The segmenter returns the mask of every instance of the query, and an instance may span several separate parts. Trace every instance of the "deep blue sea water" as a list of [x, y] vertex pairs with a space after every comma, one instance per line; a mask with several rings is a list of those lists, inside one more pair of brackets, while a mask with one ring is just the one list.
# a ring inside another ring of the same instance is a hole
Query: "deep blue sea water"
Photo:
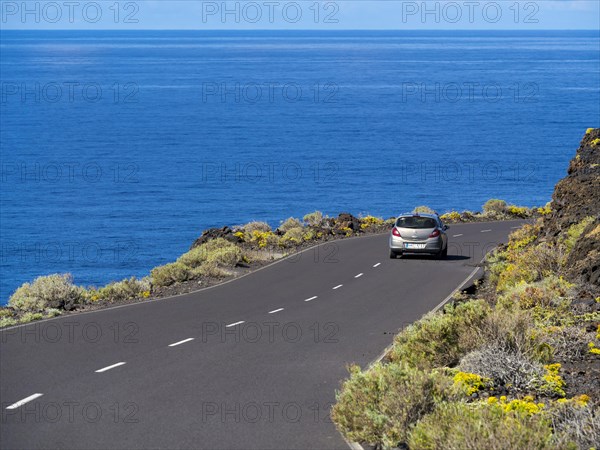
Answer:
[[0, 298], [4, 302], [21, 283], [47, 273], [72, 272], [78, 284], [98, 284], [132, 275], [145, 275], [152, 267], [176, 259], [205, 228], [263, 219], [276, 226], [279, 220], [317, 210], [332, 215], [343, 211], [390, 216], [424, 203], [442, 212], [453, 209], [478, 209], [491, 196], [522, 205], [543, 205], [549, 200], [555, 183], [562, 177], [586, 128], [600, 126], [600, 39], [595, 32], [7, 32], [1, 32], [1, 244], [2, 248]]

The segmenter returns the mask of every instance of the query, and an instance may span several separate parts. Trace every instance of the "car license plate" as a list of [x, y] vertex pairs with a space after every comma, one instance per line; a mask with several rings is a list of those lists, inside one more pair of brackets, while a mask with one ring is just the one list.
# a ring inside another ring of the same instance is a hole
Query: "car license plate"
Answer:
[[405, 246], [405, 248], [410, 249], [424, 249], [426, 246], [426, 244], [420, 244], [410, 243], [406, 243]]

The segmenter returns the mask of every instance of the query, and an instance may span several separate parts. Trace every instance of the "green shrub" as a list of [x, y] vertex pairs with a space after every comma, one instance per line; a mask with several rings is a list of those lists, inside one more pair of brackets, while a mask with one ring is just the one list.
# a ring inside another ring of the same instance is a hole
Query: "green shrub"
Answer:
[[350, 368], [350, 378], [344, 382], [341, 391], [336, 393], [337, 402], [332, 409], [332, 418], [341, 432], [348, 440], [373, 444], [382, 444], [387, 447], [393, 447], [407, 439], [410, 427], [422, 417], [433, 410], [437, 402], [457, 398], [461, 395], [455, 387], [452, 378], [438, 371], [426, 372], [400, 364], [393, 363], [384, 365], [380, 363], [363, 372], [357, 365]]
[[316, 211], [308, 214], [303, 217], [303, 221], [309, 225], [310, 226], [317, 227], [321, 226], [323, 219], [323, 215], [320, 211]]
[[225, 269], [220, 267], [216, 262], [212, 261], [206, 263], [195, 269], [193, 269], [193, 276], [201, 276], [213, 278], [224, 278], [232, 274]]
[[247, 234], [251, 235], [253, 231], [267, 232], [272, 231], [271, 227], [265, 222], [255, 221], [247, 224], [242, 227], [243, 231]]
[[159, 286], [168, 286], [178, 282], [188, 281], [192, 275], [192, 273], [189, 267], [180, 262], [175, 262], [156, 267], [151, 272], [152, 284]]
[[66, 310], [70, 310], [84, 302], [84, 289], [73, 284], [73, 279], [71, 274], [55, 274], [36, 278], [32, 283], [25, 283], [15, 291], [9, 300], [8, 304], [17, 310], [35, 313], [44, 311], [48, 308], [53, 308]]
[[600, 409], [598, 404], [590, 404], [588, 395], [582, 395], [568, 400], [562, 399], [552, 403], [548, 411], [548, 415], [551, 419], [555, 434], [555, 442], [562, 448], [567, 448], [574, 443], [574, 448], [585, 449], [597, 448], [600, 438]]
[[31, 312], [27, 312], [19, 319], [19, 323], [25, 324], [34, 321], [41, 320], [44, 318], [44, 314], [39, 312], [35, 313]]
[[56, 317], [60, 315], [61, 315], [61, 311], [57, 309], [51, 308], [46, 310], [46, 316], [44, 317], [49, 318]]
[[233, 267], [237, 265], [242, 259], [242, 253], [240, 249], [234, 245], [229, 246], [231, 247], [222, 248], [218, 248], [210, 251], [207, 257], [206, 263], [208, 264], [213, 263], [219, 266], [229, 267]]
[[483, 206], [483, 211], [485, 215], [489, 215], [493, 216], [500, 215], [506, 212], [507, 208], [507, 204], [506, 201], [497, 199], [489, 199]]
[[0, 328], [12, 326], [17, 325], [19, 322], [15, 318], [11, 317], [1, 317], [0, 320]]
[[461, 357], [479, 344], [479, 339], [476, 333], [486, 317], [490, 312], [490, 308], [484, 300], [477, 300], [462, 303], [457, 306], [447, 305], [443, 313], [429, 313], [420, 320], [410, 325], [395, 337], [394, 344], [389, 356], [392, 361], [407, 363], [411, 366], [423, 369], [456, 365]]
[[534, 224], [525, 224], [518, 229], [513, 232], [509, 235], [509, 243], [507, 248], [509, 252], [518, 251], [523, 249], [536, 240], [540, 232], [540, 223]]
[[535, 449], [539, 450], [560, 449], [552, 441], [552, 429], [550, 421], [541, 414], [532, 414], [518, 410], [506, 411], [499, 403], [487, 403], [479, 402], [471, 404], [455, 402], [440, 404], [434, 412], [428, 415], [411, 430], [408, 443], [411, 450], [439, 449], [450, 450], [479, 449], [502, 450], [512, 450]]
[[587, 226], [595, 220], [590, 216], [585, 218], [578, 223], [570, 226], [567, 231], [566, 235], [563, 239], [563, 243], [565, 246], [567, 255], [573, 248]]
[[[567, 316], [562, 309], [557, 309], [556, 317], [544, 317], [540, 314], [538, 309], [528, 310], [523, 310], [519, 308], [507, 309], [497, 304], [495, 310], [487, 316], [481, 328], [478, 332], [481, 338], [482, 346], [487, 345], [491, 348], [490, 352], [499, 351], [505, 351], [512, 354], [517, 353], [534, 362], [547, 363], [551, 361], [554, 355], [554, 350], [548, 342], [545, 333], [540, 332], [540, 327], [554, 324], [558, 320], [567, 320]], [[542, 310], [554, 312], [554, 307]]]
[[287, 219], [279, 226], [279, 230], [284, 233], [286, 233], [290, 230], [298, 228], [303, 228], [303, 225], [301, 221], [295, 218], [291, 217]]
[[101, 299], [110, 302], [117, 302], [141, 298], [149, 296], [151, 288], [151, 280], [147, 277], [140, 280], [134, 277], [117, 282], [111, 283], [97, 290], [96, 295], [97, 299], [92, 298], [92, 300], [97, 300]]
[[511, 234], [506, 249], [492, 252], [487, 256], [487, 260], [490, 272], [490, 282], [496, 285], [497, 292], [503, 292], [521, 283], [531, 283], [545, 277], [562, 274], [564, 270], [564, 263], [566, 259], [565, 246], [543, 241], [539, 243], [535, 243], [540, 231], [540, 219], [533, 225], [525, 225]]
[[297, 228], [292, 228], [287, 231], [280, 239], [279, 244], [284, 247], [292, 247], [301, 244], [304, 240], [304, 229], [301, 227], [295, 227]]
[[[196, 268], [207, 262], [215, 262], [221, 265], [228, 266], [234, 266], [242, 260], [242, 251], [237, 245], [222, 238], [218, 238], [209, 241], [191, 250], [179, 257], [177, 261], [191, 269]], [[253, 233], [261, 233], [258, 230]]]
[[413, 213], [434, 214], [435, 212], [435, 211], [427, 206], [419, 206], [414, 208]]
[[529, 309], [538, 306], [545, 307], [558, 306], [568, 298], [569, 291], [575, 286], [564, 279], [555, 275], [550, 275], [537, 282], [529, 282], [522, 281], [506, 290], [504, 294], [500, 296], [498, 302], [506, 307], [515, 306], [524, 309]]
[[207, 250], [205, 246], [206, 244], [202, 245], [194, 248], [185, 253], [178, 258], [176, 261], [190, 268], [198, 267], [207, 260]]

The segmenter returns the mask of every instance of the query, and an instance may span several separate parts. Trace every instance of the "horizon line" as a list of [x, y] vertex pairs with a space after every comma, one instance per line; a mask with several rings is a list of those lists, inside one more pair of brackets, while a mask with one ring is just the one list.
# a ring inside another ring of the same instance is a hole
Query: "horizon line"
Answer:
[[106, 28], [92, 29], [79, 28], [59, 29], [48, 28], [44, 29], [22, 28], [6, 29], [0, 29], [0, 32], [11, 31], [289, 31], [293, 32], [300, 31], [316, 31], [335, 32], [358, 31], [436, 31], [440, 32], [453, 31], [482, 31], [486, 32], [509, 31], [599, 31], [595, 28], [587, 29], [558, 28], [538, 29], [513, 29], [509, 28], [497, 29], [483, 29], [479, 28], [475, 29], [423, 29], [419, 28], [403, 29], [388, 28], [362, 29], [312, 29], [308, 28], [298, 29], [274, 28], [238, 29], [232, 28], [220, 29], [216, 28], [210, 29], [200, 29], [188, 28], [182, 29], [164, 28], [132, 29]]

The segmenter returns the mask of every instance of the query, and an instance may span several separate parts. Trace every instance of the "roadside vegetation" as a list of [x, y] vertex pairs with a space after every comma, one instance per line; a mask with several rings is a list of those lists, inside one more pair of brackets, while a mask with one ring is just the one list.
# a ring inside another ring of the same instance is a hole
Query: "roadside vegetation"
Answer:
[[[533, 225], [526, 225], [512, 234], [508, 245], [492, 253], [487, 260], [489, 277], [474, 296], [459, 295], [441, 311], [427, 315], [398, 334], [385, 360], [364, 371], [355, 366], [350, 368], [350, 378], [343, 383], [332, 411], [333, 420], [347, 439], [386, 448], [435, 449], [491, 448], [506, 449], [534, 448], [539, 449], [595, 448], [600, 442], [600, 418], [597, 371], [590, 370], [590, 366], [598, 367], [600, 340], [600, 298], [593, 299], [594, 304], [577, 301], [587, 288], [565, 280], [563, 270], [576, 241], [594, 238], [583, 231], [594, 219], [586, 218], [571, 227], [554, 243], [540, 240], [541, 219]], [[565, 379], [565, 364], [571, 372], [586, 374], [579, 379]]]
[[[101, 287], [75, 285], [71, 274], [54, 274], [40, 277], [19, 287], [11, 296], [6, 307], [0, 308], [0, 327], [4, 327], [57, 316], [66, 312], [155, 298], [193, 290], [225, 280], [317, 243], [365, 234], [387, 232], [395, 221], [394, 217], [386, 219], [370, 215], [355, 216], [345, 213], [329, 218], [318, 210], [300, 218], [288, 218], [275, 228], [264, 222], [256, 221], [244, 225], [206, 230], [189, 251], [170, 263], [153, 268], [148, 276], [139, 279], [134, 277], [111, 283]], [[549, 208], [528, 208], [509, 205], [501, 200], [490, 200], [483, 205], [483, 212], [449, 212], [442, 215], [442, 219], [449, 223], [482, 221], [537, 217], [549, 213]], [[414, 212], [433, 213], [433, 209], [426, 206], [415, 207]]]
[[[356, 366], [349, 367], [349, 378], [342, 383], [331, 413], [336, 426], [348, 440], [386, 449], [600, 449], [600, 284], [600, 192], [591, 190], [600, 178], [596, 140], [600, 139], [600, 129], [589, 129], [571, 163], [568, 176], [557, 184], [551, 204], [533, 210], [509, 205], [502, 200], [492, 199], [483, 206], [483, 214], [491, 218], [518, 217], [538, 217], [509, 235], [509, 242], [487, 255], [485, 278], [475, 283], [474, 289], [457, 294], [442, 310], [427, 315], [398, 334], [383, 360], [364, 370]], [[462, 221], [466, 213], [449, 212], [443, 216], [446, 221]]]

